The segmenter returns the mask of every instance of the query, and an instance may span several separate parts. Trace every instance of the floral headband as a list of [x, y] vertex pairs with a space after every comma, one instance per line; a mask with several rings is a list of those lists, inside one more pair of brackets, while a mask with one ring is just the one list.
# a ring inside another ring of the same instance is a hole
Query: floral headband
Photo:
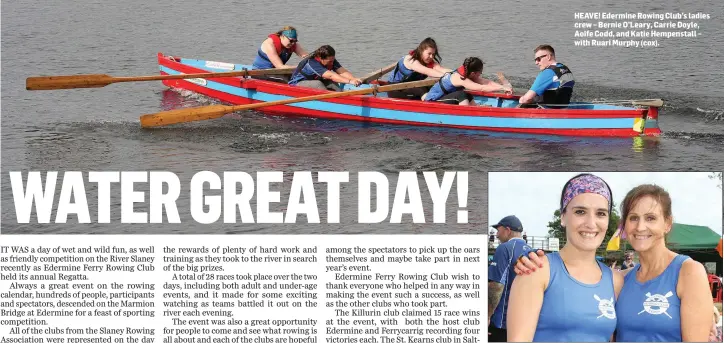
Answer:
[[612, 197], [610, 189], [606, 182], [599, 177], [591, 174], [583, 174], [569, 180], [565, 187], [561, 199], [561, 211], [562, 213], [570, 201], [576, 196], [583, 193], [592, 193], [601, 195], [608, 201], [609, 207], [609, 214], [612, 210]]

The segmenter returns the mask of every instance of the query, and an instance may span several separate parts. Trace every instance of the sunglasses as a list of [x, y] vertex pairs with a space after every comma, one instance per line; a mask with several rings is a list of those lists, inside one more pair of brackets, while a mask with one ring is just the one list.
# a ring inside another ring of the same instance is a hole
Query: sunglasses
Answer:
[[293, 39], [285, 36], [291, 43], [295, 43], [299, 40], [296, 39]]
[[549, 56], [548, 54], [544, 54], [546, 55], [542, 55], [534, 58], [535, 63], [536, 62], [538, 62], [543, 58]]

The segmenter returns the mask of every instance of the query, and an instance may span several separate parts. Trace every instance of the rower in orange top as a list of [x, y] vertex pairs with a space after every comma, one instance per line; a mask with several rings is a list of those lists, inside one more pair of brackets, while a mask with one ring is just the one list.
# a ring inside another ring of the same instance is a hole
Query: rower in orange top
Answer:
[[[448, 72], [452, 72], [452, 70], [442, 67], [440, 63], [442, 59], [440, 55], [436, 42], [433, 38], [428, 37], [421, 42], [416, 49], [411, 51], [399, 60], [388, 80], [390, 84], [423, 80], [429, 77], [441, 77]], [[388, 97], [393, 98], [416, 100], [420, 100], [422, 96], [431, 88], [429, 87], [422, 87], [388, 92]]]
[[[282, 30], [271, 34], [264, 40], [259, 49], [252, 66], [257, 69], [288, 68], [295, 68], [296, 67], [286, 65], [292, 55], [296, 53], [301, 59], [308, 55], [306, 51], [298, 41], [297, 30], [291, 26], [285, 26]], [[287, 83], [289, 77], [281, 75], [271, 75], [269, 76], [257, 76], [256, 78]]]

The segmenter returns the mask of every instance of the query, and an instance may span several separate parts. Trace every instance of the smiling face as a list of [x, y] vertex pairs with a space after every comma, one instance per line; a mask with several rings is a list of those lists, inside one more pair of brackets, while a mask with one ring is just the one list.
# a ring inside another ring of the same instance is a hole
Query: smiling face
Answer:
[[665, 215], [664, 210], [660, 203], [653, 196], [647, 195], [640, 198], [633, 203], [625, 219], [625, 225], [624, 229], [628, 240], [634, 250], [638, 252], [646, 251], [657, 245], [665, 245], [665, 235], [671, 230], [672, 222], [672, 218]]
[[565, 211], [561, 216], [561, 223], [566, 229], [567, 242], [571, 244], [579, 250], [586, 251], [594, 251], [602, 244], [608, 227], [609, 219], [608, 202], [605, 197], [594, 193], [583, 193], [574, 197], [567, 205]]

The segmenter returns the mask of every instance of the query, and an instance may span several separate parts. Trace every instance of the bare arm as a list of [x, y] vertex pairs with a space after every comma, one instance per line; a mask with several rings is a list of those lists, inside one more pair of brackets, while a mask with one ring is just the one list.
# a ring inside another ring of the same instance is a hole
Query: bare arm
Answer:
[[280, 59], [272, 42], [271, 39], [268, 39], [263, 42], [261, 49], [266, 54], [269, 59], [269, 61], [273, 64], [275, 68], [296, 68], [293, 66], [289, 66], [285, 65], [281, 59]]
[[702, 264], [690, 259], [684, 262], [681, 269], [677, 286], [677, 293], [681, 301], [681, 306], [680, 313], [682, 338], [684, 342], [703, 342], [708, 340], [711, 327], [713, 312], [713, 302], [706, 272]]
[[470, 90], [488, 92], [505, 92], [510, 90], [510, 88], [497, 83], [486, 79], [480, 78], [473, 80], [467, 78], [461, 81], [461, 85]]
[[522, 104], [529, 104], [534, 102], [537, 95], [534, 91], [530, 90], [529, 90], [519, 99], [519, 103]]
[[404, 62], [407, 68], [419, 73], [426, 75], [430, 77], [442, 77], [445, 73], [445, 72], [437, 70], [433, 68], [429, 68], [423, 65], [417, 60], [413, 60], [407, 57]]
[[520, 342], [524, 341], [529, 342], [533, 340], [543, 302], [544, 295], [550, 276], [550, 271], [547, 257], [543, 257], [544, 264], [539, 273], [529, 275], [517, 276], [513, 282], [509, 299], [507, 320], [507, 331], [508, 335], [507, 340], [510, 342]]
[[492, 281], [488, 281], [488, 322], [491, 318], [501, 299], [504, 288], [504, 285], [500, 283]]
[[344, 78], [346, 78], [346, 82], [345, 80], [344, 83], [354, 84], [356, 86], [360, 84], [361, 84], [361, 80], [357, 78], [350, 72], [343, 67], [342, 67], [337, 70], [338, 74]]
[[322, 76], [323, 78], [331, 80], [338, 83], [344, 83], [357, 85], [361, 84], [361, 80], [354, 77], [350, 72], [343, 68], [338, 68], [337, 72], [330, 70], [326, 71]]
[[302, 46], [298, 41], [295, 45], [295, 52], [301, 59], [305, 58], [308, 53]]
[[453, 70], [446, 68], [442, 67], [440, 64], [436, 63], [435, 64], [433, 69], [441, 72], [444, 74], [445, 73], [452, 72]]

